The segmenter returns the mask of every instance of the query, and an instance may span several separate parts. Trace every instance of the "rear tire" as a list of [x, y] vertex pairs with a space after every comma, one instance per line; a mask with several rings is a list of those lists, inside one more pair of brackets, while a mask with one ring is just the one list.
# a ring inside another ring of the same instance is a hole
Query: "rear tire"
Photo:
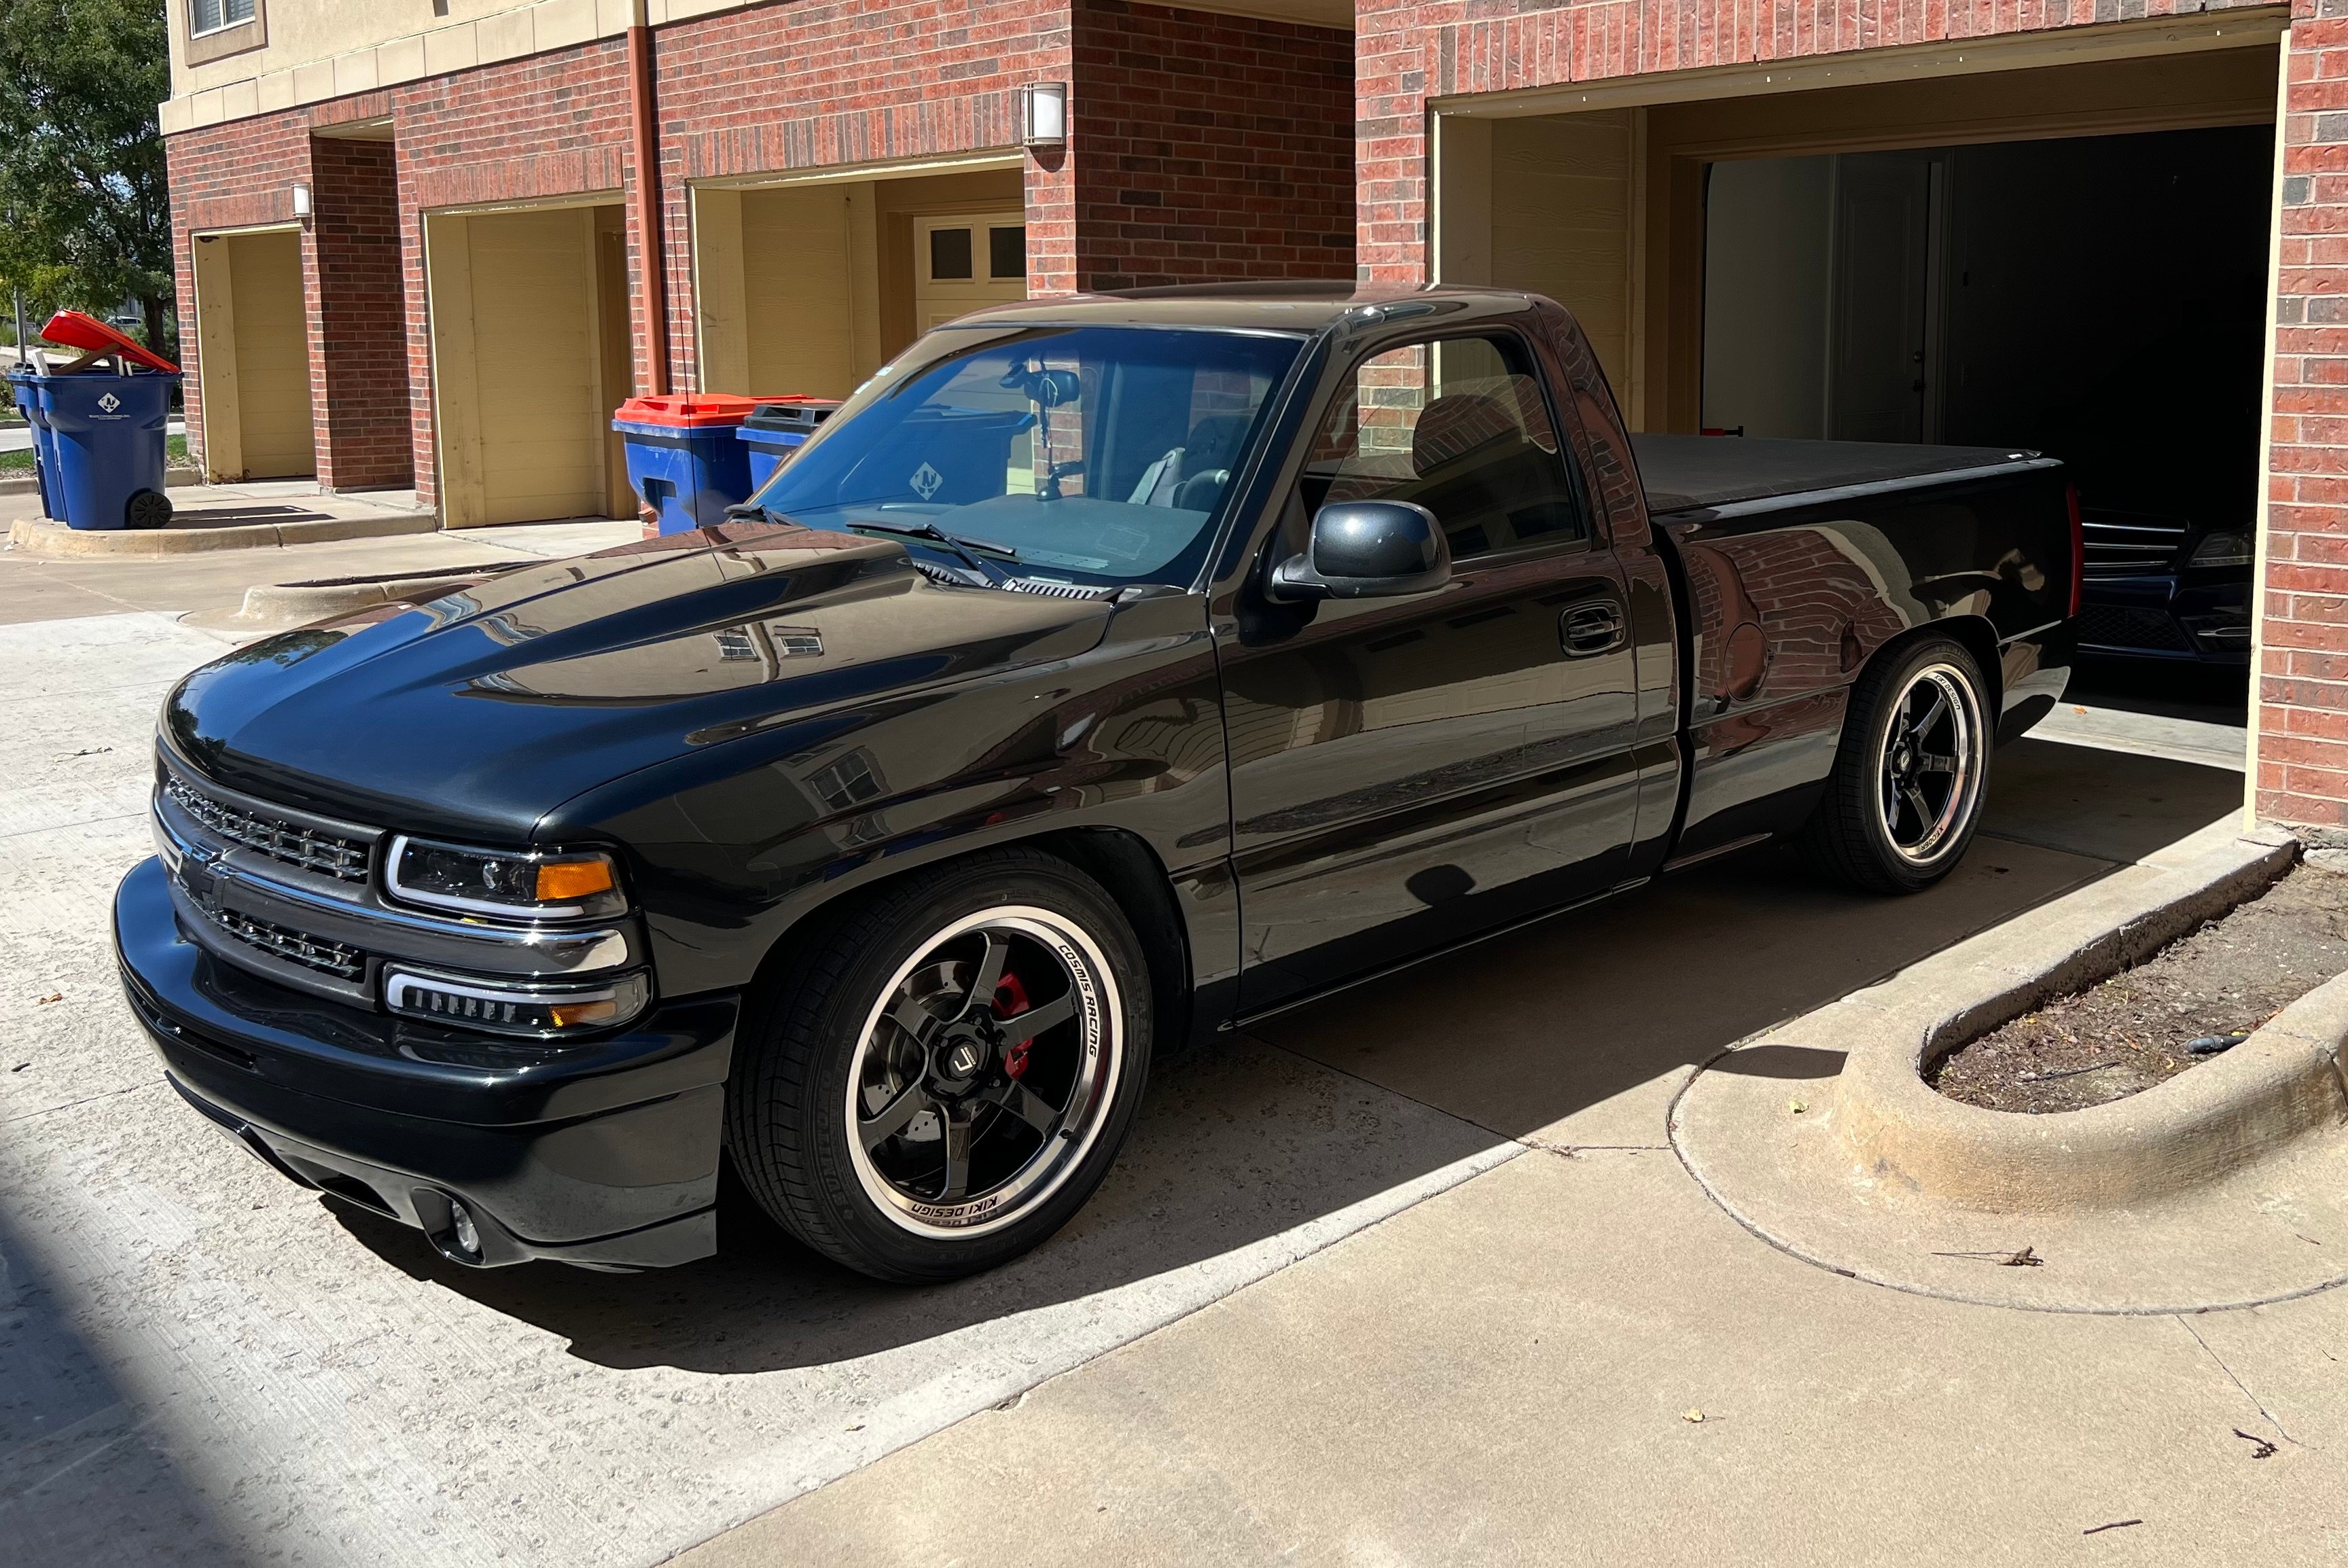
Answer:
[[[1153, 1009], [1147, 958], [1121, 911], [1102, 886], [1063, 861], [1032, 850], [987, 851], [881, 890], [820, 934], [746, 1024], [727, 1093], [728, 1145], [744, 1182], [767, 1212], [802, 1241], [842, 1264], [889, 1283], [947, 1281], [998, 1265], [1045, 1241], [1084, 1205], [1111, 1167], [1136, 1116], [1149, 1066]], [[1024, 1035], [1017, 1022], [1025, 1013], [1053, 1021]]]
[[1798, 841], [1812, 861], [1831, 876], [1864, 891], [1888, 894], [1921, 892], [1942, 879], [1961, 860], [1978, 824], [1986, 796], [1993, 728], [1979, 666], [1971, 653], [1952, 639], [1938, 635], [1923, 638], [1871, 665], [1854, 686], [1833, 773]]

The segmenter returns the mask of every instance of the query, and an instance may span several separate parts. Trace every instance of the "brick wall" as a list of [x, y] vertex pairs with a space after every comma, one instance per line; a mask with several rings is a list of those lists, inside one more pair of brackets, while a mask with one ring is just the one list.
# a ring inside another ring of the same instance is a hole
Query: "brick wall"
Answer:
[[2278, 263], [2263, 611], [2256, 699], [2259, 705], [2254, 806], [2259, 817], [2333, 829], [2348, 828], [2348, 0], [2298, 0], [2289, 40], [2286, 97], [2281, 128], [2282, 232]]
[[204, 449], [191, 232], [293, 222], [292, 186], [311, 178], [309, 121], [307, 116], [280, 115], [169, 138], [165, 141], [174, 237], [174, 273], [189, 447], [192, 454]]
[[1357, 263], [1362, 281], [1412, 285], [1428, 279], [1426, 100], [1431, 98], [1767, 61], [2157, 16], [2219, 11], [2250, 0], [2013, 0], [1998, 5], [1925, 0], [1893, 5], [1869, 0], [1803, 0], [1765, 6], [1732, 0], [1593, 0], [1553, 5], [1542, 0], [1356, 0]]
[[1341, 31], [1112, 0], [1082, 0], [1073, 13], [1073, 153], [1079, 171], [1074, 214], [1078, 286], [1106, 289], [1246, 278], [1349, 278], [1354, 249], [1353, 38]]
[[[918, 160], [1012, 147], [1019, 140], [1014, 90], [1027, 82], [1070, 80], [1067, 0], [847, 0], [840, 5], [763, 6], [661, 28], [655, 33], [675, 370], [682, 385], [694, 385], [695, 332], [692, 308], [688, 181], [840, 164]], [[1076, 286], [1072, 159], [1056, 152], [1026, 160], [1026, 206], [1031, 286], [1038, 292], [1066, 292]]]
[[304, 277], [313, 333], [312, 383], [320, 484], [336, 490], [408, 487], [414, 483], [408, 334], [394, 147], [386, 141], [318, 138], [311, 149], [314, 213]]
[[[436, 503], [429, 333], [421, 212], [426, 209], [610, 191], [616, 201], [629, 180], [629, 96], [624, 42], [613, 39], [417, 82], [384, 94], [396, 128], [407, 307], [410, 419], [417, 487], [425, 504]], [[640, 308], [631, 314], [635, 361], [640, 367], [648, 360], [649, 325]], [[630, 209], [626, 231], [632, 276], [640, 272], [643, 242]]]

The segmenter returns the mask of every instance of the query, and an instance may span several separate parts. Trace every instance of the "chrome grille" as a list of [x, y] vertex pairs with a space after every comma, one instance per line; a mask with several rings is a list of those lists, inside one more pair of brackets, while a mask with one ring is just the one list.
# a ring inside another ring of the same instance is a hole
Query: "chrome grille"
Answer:
[[2183, 523], [2147, 515], [2105, 513], [2082, 519], [2086, 569], [2090, 574], [2117, 575], [2172, 570], [2188, 531]]
[[167, 770], [163, 789], [168, 797], [207, 831], [224, 841], [284, 863], [353, 882], [366, 882], [370, 873], [372, 843], [323, 832], [250, 811], [213, 798]]
[[363, 978], [366, 967], [366, 954], [355, 947], [314, 937], [233, 911], [206, 910], [203, 914], [228, 934], [264, 953], [352, 982]]

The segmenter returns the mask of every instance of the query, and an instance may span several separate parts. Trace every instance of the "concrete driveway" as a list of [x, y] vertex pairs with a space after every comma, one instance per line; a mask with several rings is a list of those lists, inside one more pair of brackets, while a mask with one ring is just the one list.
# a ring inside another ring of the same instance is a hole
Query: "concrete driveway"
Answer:
[[[1506, 1529], [1527, 1411], [1488, 1402], [1511, 1378], [1550, 1389], [1556, 1453], [1600, 1455], [1612, 1439], [1562, 1388], [1575, 1369], [1509, 1339], [1526, 1299], [1557, 1290], [1553, 1346], [1620, 1336], [1625, 1351], [1600, 1381], [1642, 1391], [1663, 1429], [1622, 1439], [1659, 1465], [1660, 1444], [1726, 1443], [1652, 1471], [1674, 1489], [1751, 1467], [1808, 1465], [1797, 1432], [1749, 1408], [1717, 1428], [1669, 1422], [1706, 1395], [1673, 1358], [1745, 1311], [1737, 1269], [1762, 1269], [1755, 1298], [1814, 1356], [1838, 1333], [1929, 1334], [1895, 1298], [1792, 1264], [1660, 1177], [1659, 1106], [1689, 1064], [2239, 808], [2240, 774], [2174, 758], [2031, 740], [2001, 756], [1990, 832], [1941, 889], [1896, 904], [1825, 891], [1766, 850], [1288, 1016], [1165, 1071], [1117, 1172], [1069, 1232], [1014, 1266], [944, 1290], [887, 1290], [827, 1266], [733, 1203], [718, 1258], [664, 1274], [604, 1277], [544, 1265], [479, 1274], [450, 1267], [408, 1233], [294, 1190], [208, 1128], [172, 1095], [118, 998], [104, 926], [112, 883], [146, 851], [147, 736], [167, 684], [225, 645], [165, 612], [221, 602], [225, 582], [38, 574], [0, 559], [0, 1534], [21, 1562], [646, 1564], [802, 1498], [702, 1550], [727, 1562], [1432, 1561], [1532, 1560], [1533, 1537]], [[1465, 1504], [1348, 1466], [1345, 1434], [1373, 1431], [1376, 1466], [1416, 1464], [1491, 1502], [1464, 1536]], [[1612, 1472], [1572, 1501], [1594, 1544], [1653, 1538]], [[306, 546], [301, 575], [374, 569], [375, 553]], [[1900, 1376], [1923, 1390], [1949, 1373], [1928, 1357]]]

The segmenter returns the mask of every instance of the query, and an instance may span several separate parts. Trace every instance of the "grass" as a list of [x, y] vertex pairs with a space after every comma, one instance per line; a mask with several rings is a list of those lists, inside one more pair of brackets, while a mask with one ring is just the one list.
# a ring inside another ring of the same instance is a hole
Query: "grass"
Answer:
[[[0, 476], [29, 476], [35, 469], [34, 454], [30, 449], [0, 452]], [[184, 435], [169, 435], [167, 438], [167, 461], [175, 466], [184, 463], [187, 458], [186, 440]]]

